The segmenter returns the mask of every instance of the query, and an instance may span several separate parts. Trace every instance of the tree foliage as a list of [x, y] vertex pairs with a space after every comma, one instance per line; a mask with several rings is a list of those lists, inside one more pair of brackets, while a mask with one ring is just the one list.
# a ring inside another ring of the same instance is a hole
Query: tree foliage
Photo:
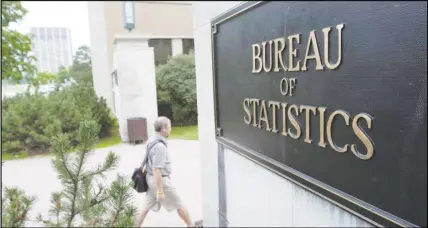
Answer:
[[77, 50], [73, 58], [73, 64], [70, 70], [69, 77], [73, 79], [78, 83], [82, 83], [93, 84], [92, 69], [91, 57], [91, 53], [89, 47], [85, 45], [81, 45]]
[[36, 77], [32, 78], [32, 84], [38, 86], [38, 85], [42, 85], [49, 84], [49, 83], [57, 81], [57, 74], [48, 72], [39, 72]]
[[167, 104], [171, 104], [172, 108], [172, 115], [173, 123], [177, 125], [188, 125], [197, 123], [197, 106], [196, 83], [194, 56], [193, 52], [191, 52], [187, 55], [182, 55], [171, 58], [166, 64], [158, 66], [156, 72], [158, 105]]
[[28, 93], [9, 98], [5, 98], [2, 103], [2, 152], [9, 153], [18, 153], [27, 152], [31, 154], [36, 154], [46, 152], [51, 147], [50, 139], [54, 136], [60, 133], [67, 133], [71, 138], [76, 138], [80, 122], [84, 120], [95, 120], [99, 125], [101, 129], [99, 133], [99, 137], [107, 137], [111, 135], [116, 124], [116, 120], [112, 115], [109, 110], [104, 99], [97, 97], [92, 86], [86, 84], [78, 85], [63, 88], [62, 90], [53, 92], [49, 95], [42, 95], [38, 93], [32, 94]]
[[32, 95], [28, 94], [29, 93], [16, 97], [5, 99], [2, 104], [2, 153], [20, 153], [26, 151], [33, 153], [39, 153], [48, 149], [50, 136], [51, 137], [57, 134], [61, 131], [61, 122], [55, 112], [59, 111], [54, 108], [49, 102], [48, 98], [40, 94]]
[[57, 74], [57, 78], [56, 82], [59, 83], [64, 83], [70, 79], [71, 68], [69, 67], [60, 66], [59, 69], [59, 70]]
[[124, 177], [120, 176], [113, 182], [109, 188], [102, 184], [102, 181], [105, 177], [106, 172], [112, 170], [117, 166], [118, 158], [113, 151], [109, 153], [103, 163], [92, 169], [87, 168], [90, 154], [98, 139], [98, 135], [99, 125], [94, 121], [83, 121], [80, 126], [78, 136], [77, 152], [73, 154], [68, 153], [74, 149], [70, 142], [70, 137], [66, 134], [61, 134], [53, 138], [52, 143], [52, 150], [54, 157], [52, 164], [64, 189], [60, 192], [53, 192], [51, 198], [51, 208], [49, 211], [50, 218], [45, 220], [40, 214], [37, 219], [49, 227], [71, 227], [76, 226], [78, 216], [83, 221], [79, 226], [90, 227], [98, 226], [109, 227], [115, 227], [132, 226], [136, 209], [131, 203], [132, 198], [130, 184], [126, 182]]
[[[99, 126], [97, 122], [92, 120], [84, 120], [80, 124], [77, 136], [78, 146], [73, 146], [73, 141], [70, 135], [62, 133], [52, 138], [52, 150], [54, 157], [52, 160], [52, 165], [57, 175], [63, 186], [61, 191], [52, 193], [50, 201], [51, 205], [46, 219], [40, 213], [36, 219], [47, 227], [132, 227], [134, 224], [134, 217], [136, 212], [136, 208], [132, 203], [133, 201], [131, 183], [123, 176], [118, 175], [116, 179], [108, 186], [104, 184], [107, 171], [111, 171], [117, 166], [119, 159], [115, 153], [110, 152], [102, 163], [94, 167], [88, 165], [91, 163], [90, 158], [93, 149], [98, 140], [98, 136]], [[28, 219], [28, 213], [36, 198], [26, 196], [22, 191], [13, 188], [11, 189], [6, 188], [5, 195], [2, 199], [2, 226], [9, 227], [23, 227]], [[78, 151], [74, 153], [69, 153], [75, 150]]]
[[36, 71], [36, 67], [34, 66], [35, 56], [30, 55], [31, 49], [31, 36], [22, 34], [16, 30], [12, 30], [9, 26], [14, 23], [18, 23], [26, 15], [27, 11], [22, 5], [20, 1], [2, 1], [1, 5], [2, 9], [2, 42], [1, 46], [2, 48], [1, 71], [2, 79], [8, 79], [12, 81], [18, 81], [27, 76], [32, 77]]
[[28, 219], [28, 214], [36, 199], [36, 198], [31, 196], [27, 196], [23, 191], [17, 188], [11, 188], [5, 187], [2, 193], [2, 212], [1, 210], [2, 218], [2, 227], [23, 227]]

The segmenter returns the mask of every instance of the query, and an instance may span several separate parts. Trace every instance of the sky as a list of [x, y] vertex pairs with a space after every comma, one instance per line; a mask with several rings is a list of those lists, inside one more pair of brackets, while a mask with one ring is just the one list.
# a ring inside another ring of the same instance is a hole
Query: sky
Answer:
[[63, 1], [53, 2], [41, 1], [36, 2], [28, 1], [22, 1], [22, 5], [29, 11], [22, 21], [12, 27], [23, 33], [29, 33], [31, 27], [68, 27], [71, 31], [73, 54], [80, 45], [89, 45], [89, 27], [88, 16], [87, 1], [81, 1], [69, 2]]

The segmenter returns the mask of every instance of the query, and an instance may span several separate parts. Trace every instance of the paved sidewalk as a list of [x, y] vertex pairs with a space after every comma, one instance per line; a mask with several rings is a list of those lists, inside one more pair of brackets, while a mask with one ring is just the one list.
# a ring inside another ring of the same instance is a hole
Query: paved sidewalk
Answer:
[[[31, 195], [37, 196], [38, 200], [33, 207], [29, 217], [33, 219], [40, 213], [46, 218], [50, 205], [49, 200], [51, 192], [61, 190], [61, 185], [51, 165], [51, 157], [36, 157], [22, 160], [6, 161], [2, 168], [2, 178], [3, 186], [11, 187], [16, 186], [24, 190]], [[199, 141], [177, 140], [169, 140], [169, 148], [171, 151], [173, 171], [171, 177], [183, 201], [187, 207], [194, 221], [202, 219], [202, 204], [201, 169], [200, 160]], [[113, 171], [108, 173], [106, 181], [111, 182], [115, 177], [117, 173], [124, 174], [130, 177], [133, 171], [142, 161], [145, 151], [145, 145], [137, 145], [121, 144], [113, 147], [99, 149], [91, 155], [89, 164], [94, 166], [100, 164], [106, 156], [109, 151], [113, 151], [120, 156], [120, 161], [118, 167]], [[143, 225], [147, 227], [185, 227], [185, 225], [175, 212], [168, 213], [163, 209], [158, 213], [150, 212], [147, 217]], [[140, 209], [145, 195], [135, 193], [135, 200], [136, 206]], [[37, 222], [33, 220], [25, 224], [29, 227], [40, 226]]]

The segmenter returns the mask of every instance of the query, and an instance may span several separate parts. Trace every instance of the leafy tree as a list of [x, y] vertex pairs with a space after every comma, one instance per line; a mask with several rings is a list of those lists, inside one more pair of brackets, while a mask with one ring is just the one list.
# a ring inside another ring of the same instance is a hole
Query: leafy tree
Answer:
[[82, 67], [85, 69], [88, 67], [92, 67], [91, 62], [91, 55], [90, 48], [86, 45], [81, 45], [77, 50], [73, 59], [73, 68], [75, 69], [79, 69], [77, 68]]
[[47, 72], [39, 72], [36, 77], [32, 78], [32, 84], [37, 86], [51, 83], [52, 82], [57, 81], [57, 75], [53, 73]]
[[60, 65], [59, 70], [57, 74], [57, 83], [63, 83], [69, 80], [70, 79], [70, 75], [71, 69], [69, 68], [63, 67], [65, 66], [61, 66]]
[[23, 191], [17, 188], [11, 188], [5, 187], [2, 196], [2, 212], [1, 210], [2, 218], [2, 227], [23, 227], [25, 223], [28, 219], [28, 213], [33, 205], [36, 199], [35, 197], [25, 195]]
[[2, 79], [9, 79], [13, 81], [19, 81], [26, 76], [29, 77], [33, 76], [36, 71], [36, 67], [34, 65], [35, 57], [30, 55], [31, 49], [31, 38], [29, 35], [25, 35], [9, 28], [11, 24], [19, 22], [26, 15], [27, 11], [22, 5], [20, 1], [2, 1], [1, 5], [2, 11], [1, 19], [2, 29], [2, 41], [1, 48], [2, 46], [1, 73]]
[[197, 107], [196, 82], [194, 55], [192, 51], [187, 55], [182, 55], [171, 58], [166, 64], [158, 66], [156, 71], [157, 89], [158, 104], [171, 104], [174, 124], [178, 124], [182, 125], [193, 124], [197, 123]]
[[52, 205], [49, 211], [51, 219], [44, 220], [40, 214], [37, 219], [45, 224], [45, 226], [52, 227], [71, 227], [76, 226], [76, 221], [79, 215], [84, 222], [80, 226], [91, 227], [95, 226], [114, 227], [133, 226], [133, 217], [137, 209], [131, 203], [132, 198], [130, 184], [126, 182], [124, 177], [120, 176], [107, 188], [99, 182], [105, 177], [106, 172], [116, 168], [118, 161], [118, 157], [112, 152], [109, 153], [103, 163], [92, 169], [87, 168], [91, 152], [98, 140], [98, 124], [94, 121], [85, 121], [80, 124], [78, 139], [79, 144], [76, 147], [77, 151], [74, 155], [69, 153], [74, 149], [67, 134], [61, 134], [53, 138], [52, 143], [52, 150], [54, 157], [52, 164], [63, 186], [63, 191], [52, 193], [51, 200]]
[[92, 72], [91, 53], [89, 47], [85, 45], [81, 45], [77, 50], [73, 58], [73, 64], [70, 71], [70, 77], [74, 79], [77, 83], [87, 83], [93, 85]]

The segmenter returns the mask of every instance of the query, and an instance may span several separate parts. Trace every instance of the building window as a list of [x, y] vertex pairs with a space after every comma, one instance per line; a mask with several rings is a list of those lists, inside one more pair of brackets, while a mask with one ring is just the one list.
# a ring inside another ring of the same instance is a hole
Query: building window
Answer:
[[150, 39], [149, 42], [149, 47], [153, 47], [154, 51], [155, 63], [156, 66], [160, 65], [165, 64], [170, 56], [172, 56], [172, 43], [171, 39]]
[[190, 49], [191, 50], [194, 50], [194, 39], [184, 39], [182, 40], [183, 48], [183, 54], [189, 54]]

